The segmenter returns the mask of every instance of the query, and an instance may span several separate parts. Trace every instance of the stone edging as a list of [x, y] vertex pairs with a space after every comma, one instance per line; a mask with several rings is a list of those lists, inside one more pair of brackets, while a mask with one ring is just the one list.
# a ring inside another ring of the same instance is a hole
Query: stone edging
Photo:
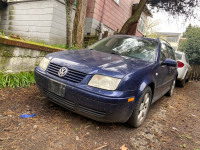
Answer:
[[63, 51], [67, 49], [53, 48], [45, 46], [42, 46], [28, 43], [18, 40], [13, 39], [9, 39], [1, 37], [0, 38], [0, 44], [3, 44], [13, 46], [19, 47], [26, 48], [34, 50], [36, 50], [50, 52], [54, 52]]

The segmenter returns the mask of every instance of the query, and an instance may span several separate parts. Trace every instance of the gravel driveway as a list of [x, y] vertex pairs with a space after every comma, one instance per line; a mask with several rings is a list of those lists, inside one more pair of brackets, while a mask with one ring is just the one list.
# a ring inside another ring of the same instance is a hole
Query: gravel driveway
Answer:
[[[0, 149], [5, 150], [19, 149], [30, 150], [39, 150], [43, 149], [52, 150], [57, 150], [61, 149], [68, 150], [91, 150], [95, 149], [108, 150], [116, 149], [117, 150], [156, 150], [177, 150], [181, 149], [194, 150], [200, 150], [200, 82], [190, 82], [183, 88], [176, 88], [175, 93], [172, 97], [163, 97], [152, 106], [147, 118], [143, 125], [138, 129], [131, 128], [125, 124], [110, 124], [100, 123], [75, 114], [54, 104], [40, 94], [35, 85], [33, 85], [29, 88], [6, 89], [0, 90]], [[18, 116], [25, 113], [37, 115], [35, 117], [23, 119]]]

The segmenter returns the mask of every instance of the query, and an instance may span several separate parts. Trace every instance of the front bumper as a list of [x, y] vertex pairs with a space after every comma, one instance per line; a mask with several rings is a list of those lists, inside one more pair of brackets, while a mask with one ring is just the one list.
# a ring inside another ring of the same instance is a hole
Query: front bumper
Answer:
[[82, 89], [79, 88], [65, 83], [65, 94], [62, 96], [60, 96], [56, 93], [52, 92], [48, 90], [50, 85], [50, 81], [55, 80], [44, 73], [39, 72], [36, 67], [35, 73], [35, 77], [36, 83], [40, 91], [45, 95], [52, 101], [65, 108], [81, 115], [92, 119], [97, 121], [104, 122], [126, 122], [130, 117], [133, 111], [136, 101], [136, 97], [133, 102], [128, 102], [128, 98], [131, 98], [129, 97], [112, 97], [105, 95], [101, 95]]

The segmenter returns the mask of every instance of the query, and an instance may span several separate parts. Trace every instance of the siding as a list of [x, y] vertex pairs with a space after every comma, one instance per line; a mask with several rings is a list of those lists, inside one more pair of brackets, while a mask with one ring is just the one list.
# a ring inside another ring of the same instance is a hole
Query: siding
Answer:
[[20, 35], [22, 37], [27, 38], [31, 40], [43, 41], [48, 42], [50, 34], [52, 16], [53, 8], [53, 2], [49, 2], [47, 3], [43, 1], [37, 1], [35, 2], [28, 2], [14, 3], [10, 3], [6, 11], [3, 12], [2, 16], [1, 29], [4, 29], [7, 34], [11, 34], [12, 33]]
[[[104, 27], [103, 31], [108, 30], [110, 35], [111, 34], [118, 29], [118, 31], [120, 31], [122, 27], [129, 17], [131, 17], [132, 13], [132, 8], [133, 4], [138, 3], [139, 3], [140, 0], [120, 0], [120, 4], [119, 5], [112, 0], [88, 0], [87, 12], [85, 24], [86, 26], [85, 30], [85, 34], [89, 33], [94, 34], [95, 34], [97, 28], [100, 24], [101, 21], [104, 25]], [[135, 35], [138, 36], [143, 36], [143, 33], [139, 32], [141, 31], [136, 30]], [[143, 13], [143, 18], [146, 22], [147, 17], [146, 14]], [[138, 30], [138, 26], [137, 24], [137, 28]]]
[[[105, 0], [105, 5], [103, 0], [96, 0], [93, 17], [99, 21], [101, 21], [102, 19], [103, 24], [115, 31], [118, 29], [119, 31], [123, 25], [126, 21], [132, 14], [132, 6], [134, 2], [134, 0], [120, 0], [120, 4], [115, 3], [114, 0], [108, 0], [110, 1]], [[104, 11], [103, 9], [104, 6]]]
[[[64, 3], [61, 2], [63, 1], [55, 0], [45, 0], [41, 1], [33, 1], [25, 2], [9, 3], [9, 5], [6, 10], [2, 12], [1, 29], [5, 29], [5, 33], [9, 34], [13, 33], [19, 35], [24, 38], [40, 42], [43, 41], [50, 44], [60, 44], [65, 42], [66, 36], [66, 18], [65, 7]], [[75, 12], [73, 9], [73, 19], [75, 15]]]

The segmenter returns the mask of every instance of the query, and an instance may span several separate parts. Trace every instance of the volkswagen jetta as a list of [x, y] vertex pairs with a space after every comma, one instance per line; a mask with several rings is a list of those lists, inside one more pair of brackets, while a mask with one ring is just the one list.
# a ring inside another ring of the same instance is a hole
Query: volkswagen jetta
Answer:
[[133, 127], [139, 127], [143, 122], [146, 117], [151, 104], [153, 103], [165, 94], [172, 95], [175, 86], [175, 82], [177, 75], [177, 64], [173, 50], [170, 45], [166, 42], [155, 39], [144, 38], [124, 35], [118, 35], [103, 39], [94, 44], [87, 49], [63, 51], [49, 54], [42, 60], [40, 64], [35, 70], [35, 79], [39, 90], [47, 96], [51, 101], [79, 114], [98, 121], [105, 122], [128, 122]]

